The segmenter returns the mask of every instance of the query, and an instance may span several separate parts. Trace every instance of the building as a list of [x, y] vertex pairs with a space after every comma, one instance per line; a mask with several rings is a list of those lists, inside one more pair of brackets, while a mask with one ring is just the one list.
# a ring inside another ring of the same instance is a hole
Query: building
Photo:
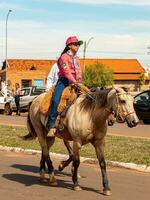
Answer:
[[[113, 72], [115, 86], [121, 87], [124, 86], [129, 86], [134, 90], [139, 90], [141, 89], [141, 83], [140, 78], [143, 73], [144, 75], [146, 71], [145, 70], [142, 66], [137, 59], [86, 59], [85, 64], [86, 65], [91, 65], [95, 63], [100, 63], [104, 65], [106, 69], [111, 69]], [[150, 79], [149, 77], [145, 77], [145, 86], [144, 84], [143, 89], [150, 89]], [[83, 60], [81, 60], [81, 64], [83, 67]]]
[[[57, 61], [53, 60], [39, 60], [21, 59], [8, 59], [7, 62], [7, 74], [8, 88], [11, 89], [15, 87], [15, 82], [19, 83], [21, 87], [36, 86], [41, 86], [41, 87], [45, 86], [46, 82], [46, 78], [52, 65]], [[0, 72], [1, 83], [5, 82], [6, 78], [6, 62], [4, 62]]]
[[[8, 87], [9, 89], [13, 89], [15, 87], [15, 83], [17, 82], [22, 86], [20, 87], [35, 86], [45, 86], [46, 82], [46, 78], [52, 65], [57, 61], [53, 60], [43, 60], [21, 59], [8, 59], [7, 62], [7, 75]], [[140, 87], [140, 78], [141, 74], [145, 73], [145, 70], [138, 61], [137, 59], [84, 59], [86, 60], [80, 59], [82, 69], [85, 65], [92, 65], [96, 63], [102, 63], [107, 69], [111, 69], [113, 72], [115, 85], [118, 86], [128, 86], [130, 85], [133, 89], [134, 90], [138, 90]], [[6, 62], [4, 62], [0, 72], [1, 88], [6, 79]], [[150, 87], [150, 78], [147, 77], [145, 83], [146, 89]]]

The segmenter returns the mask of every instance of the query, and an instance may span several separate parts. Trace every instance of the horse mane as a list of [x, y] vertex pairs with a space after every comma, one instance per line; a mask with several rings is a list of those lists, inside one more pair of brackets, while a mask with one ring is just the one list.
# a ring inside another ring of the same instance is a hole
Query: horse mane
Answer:
[[102, 90], [98, 88], [97, 87], [95, 91], [91, 92], [90, 96], [88, 95], [86, 95], [84, 99], [81, 101], [80, 105], [80, 109], [85, 111], [86, 112], [90, 112], [91, 117], [92, 115], [92, 114], [96, 112], [96, 111], [105, 107], [107, 103], [107, 96], [109, 92], [112, 89], [104, 89]]

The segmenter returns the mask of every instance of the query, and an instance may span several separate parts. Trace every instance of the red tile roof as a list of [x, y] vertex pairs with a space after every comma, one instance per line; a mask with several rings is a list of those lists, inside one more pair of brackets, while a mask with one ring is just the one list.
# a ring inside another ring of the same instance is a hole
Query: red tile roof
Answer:
[[8, 66], [10, 70], [20, 70], [18, 71], [30, 70], [34, 68], [37, 70], [43, 70], [47, 72], [49, 72], [49, 71], [51, 67], [56, 61], [54, 60], [40, 60], [24, 59], [8, 59], [9, 66]]
[[[114, 73], [114, 79], [117, 80], [139, 80], [139, 75], [140, 77], [141, 73], [145, 71], [144, 69], [138, 61], [137, 59], [86, 59], [85, 62], [86, 65], [92, 65], [96, 63], [101, 63], [108, 69], [112, 69]], [[22, 59], [8, 59], [9, 66], [9, 70], [19, 70], [17, 71], [31, 70], [31, 68], [35, 68], [37, 70], [42, 71], [40, 70], [45, 71], [46, 75], [48, 73], [51, 67], [56, 61], [54, 60], [42, 60]], [[83, 59], [80, 59], [81, 67], [83, 67]]]
[[[139, 63], [137, 59], [86, 59], [86, 65], [90, 65], [94, 64], [98, 62], [98, 63], [102, 63], [105, 67], [109, 69], [109, 68], [113, 70], [114, 73], [141, 73], [145, 71], [141, 64]], [[81, 59], [81, 65], [83, 65], [83, 59]]]

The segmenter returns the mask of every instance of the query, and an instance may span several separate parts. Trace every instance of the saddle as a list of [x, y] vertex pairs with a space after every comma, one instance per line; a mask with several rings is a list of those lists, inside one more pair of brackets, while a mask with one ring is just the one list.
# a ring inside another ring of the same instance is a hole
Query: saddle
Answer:
[[[61, 97], [60, 102], [57, 109], [58, 114], [62, 113], [68, 104], [70, 106], [73, 101], [82, 93], [85, 94], [90, 93], [90, 90], [84, 85], [80, 83], [77, 83], [79, 84], [69, 86], [64, 89]], [[53, 94], [55, 89], [55, 86], [52, 86], [50, 90], [45, 94], [44, 98], [41, 103], [40, 106], [39, 111], [40, 109], [40, 113], [47, 117], [49, 113], [51, 105], [52, 99]]]
[[[57, 109], [58, 114], [62, 113], [68, 103], [73, 102], [74, 99], [77, 98], [78, 95], [74, 88], [71, 86], [69, 86], [64, 89], [61, 97], [60, 102]], [[54, 92], [55, 87], [53, 85], [52, 88], [45, 94], [44, 98], [41, 103], [39, 109], [41, 114], [42, 114], [47, 117], [49, 113], [52, 101], [52, 97]]]

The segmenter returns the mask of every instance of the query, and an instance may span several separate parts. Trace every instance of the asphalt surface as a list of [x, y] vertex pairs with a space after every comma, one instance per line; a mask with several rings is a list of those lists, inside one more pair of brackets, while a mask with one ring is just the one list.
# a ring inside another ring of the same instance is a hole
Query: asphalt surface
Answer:
[[[144, 125], [144, 124], [140, 122], [138, 126], [133, 128], [129, 128], [126, 124], [127, 123], [121, 124], [116, 123], [112, 126], [109, 126], [108, 129], [108, 134], [117, 135], [119, 135], [135, 137], [150, 138], [150, 125]], [[0, 124], [10, 125], [19, 126], [26, 126], [26, 122], [27, 118], [26, 119], [27, 113], [22, 113], [21, 116], [15, 116], [17, 115], [11, 116], [0, 115]]]
[[[150, 174], [144, 173], [118, 168], [108, 168], [108, 175], [112, 192], [112, 195], [108, 197], [101, 195], [102, 186], [101, 181], [101, 176], [99, 172], [99, 167], [96, 165], [89, 165], [81, 162], [80, 169], [80, 175], [83, 177], [79, 179], [80, 186], [84, 190], [76, 192], [72, 190], [72, 183], [71, 178], [70, 167], [66, 168], [63, 173], [56, 170], [56, 177], [58, 181], [57, 186], [50, 186], [47, 182], [42, 184], [39, 180], [39, 172], [38, 174], [40, 157], [39, 155], [28, 155], [20, 153], [0, 151], [0, 199], [5, 200], [25, 200], [29, 199], [36, 200], [76, 200], [82, 199], [95, 200], [99, 199], [104, 200], [108, 199], [113, 200], [150, 200]], [[53, 160], [55, 169], [58, 165], [58, 161]]]
[[150, 140], [150, 125], [146, 125], [141, 122], [137, 125], [137, 126], [133, 128], [129, 128], [126, 123], [121, 124], [117, 123], [116, 123], [112, 126], [108, 126], [108, 133], [114, 135], [124, 136], [131, 137], [147, 138], [149, 138]]

